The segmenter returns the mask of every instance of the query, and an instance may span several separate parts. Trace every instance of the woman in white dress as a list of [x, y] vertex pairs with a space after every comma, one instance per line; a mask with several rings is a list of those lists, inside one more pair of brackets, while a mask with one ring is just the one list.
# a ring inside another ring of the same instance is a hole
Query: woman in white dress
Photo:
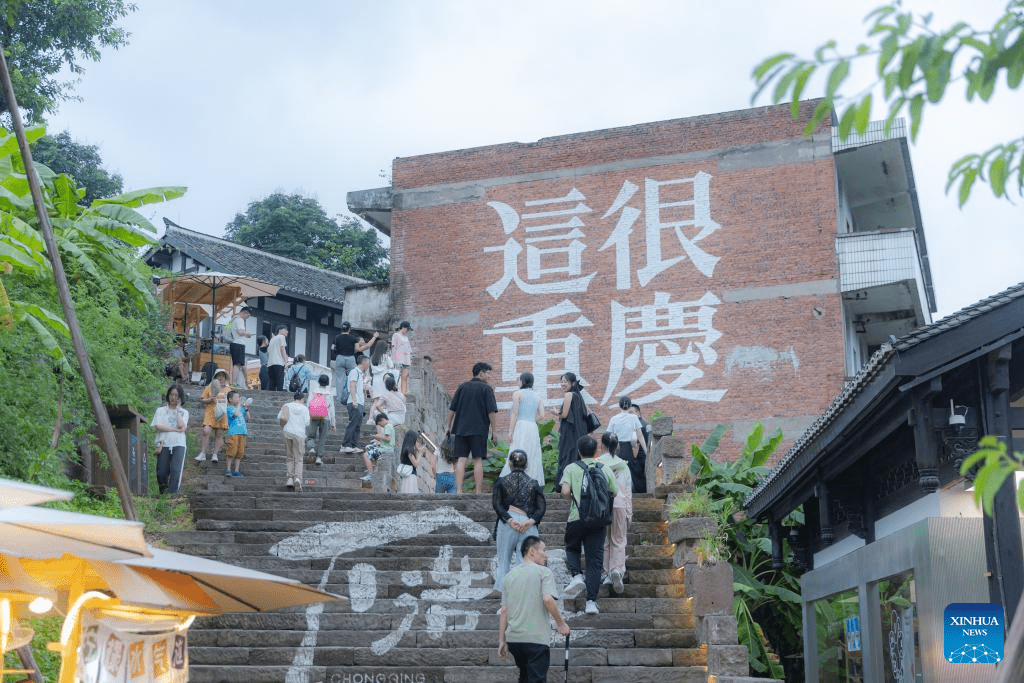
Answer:
[[[527, 465], [525, 471], [543, 487], [545, 480], [541, 446], [538, 427], [538, 422], [544, 419], [544, 409], [539, 395], [533, 390], [534, 378], [533, 373], [525, 372], [520, 375], [520, 389], [514, 393], [511, 412], [509, 437], [510, 441], [509, 452], [519, 449], [527, 453]], [[499, 476], [506, 476], [512, 471], [507, 460]]]

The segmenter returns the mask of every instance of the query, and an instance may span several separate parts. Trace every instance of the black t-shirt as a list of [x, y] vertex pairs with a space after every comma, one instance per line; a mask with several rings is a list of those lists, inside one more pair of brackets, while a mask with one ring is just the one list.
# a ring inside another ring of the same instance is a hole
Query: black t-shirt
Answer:
[[355, 353], [355, 346], [359, 338], [349, 333], [344, 333], [337, 335], [334, 341], [334, 359], [339, 356], [348, 357], [354, 357]]
[[487, 436], [490, 430], [490, 414], [498, 411], [493, 388], [478, 377], [459, 385], [449, 409], [456, 413], [451, 432], [459, 436], [478, 435]]

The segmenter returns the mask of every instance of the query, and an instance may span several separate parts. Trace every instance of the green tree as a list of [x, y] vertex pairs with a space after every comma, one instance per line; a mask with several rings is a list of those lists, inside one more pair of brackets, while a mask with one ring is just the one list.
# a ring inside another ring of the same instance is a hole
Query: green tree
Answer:
[[327, 214], [316, 199], [294, 194], [274, 193], [263, 199], [251, 203], [244, 214], [239, 214], [226, 226], [225, 237], [230, 241], [327, 269], [371, 280], [382, 280], [387, 278], [387, 252], [373, 230], [363, 230], [358, 221], [352, 219], [340, 224]]
[[[61, 77], [64, 69], [75, 75], [83, 73], [83, 61], [99, 61], [102, 48], [118, 48], [127, 44], [129, 33], [116, 23], [137, 8], [135, 4], [121, 0], [0, 0], [4, 23], [2, 40], [9, 65], [16, 99], [31, 121], [37, 121], [56, 110], [60, 102], [72, 99], [75, 81]], [[0, 92], [0, 112], [7, 112], [10, 106]]]
[[56, 173], [69, 175], [85, 188], [84, 204], [89, 205], [96, 199], [107, 198], [120, 194], [123, 190], [123, 181], [120, 174], [110, 172], [105, 169], [97, 146], [84, 144], [74, 141], [66, 130], [65, 131], [55, 136], [46, 135], [33, 144], [32, 155], [35, 162], [43, 164]]
[[312, 260], [313, 264], [323, 268], [353, 275], [372, 281], [380, 281], [388, 279], [388, 252], [377, 237], [375, 230], [363, 228], [359, 221], [353, 218], [341, 223], [329, 242], [317, 249]]
[[[887, 133], [896, 117], [904, 113], [910, 117], [911, 138], [916, 140], [927, 107], [943, 101], [949, 87], [962, 82], [966, 100], [991, 101], [1003, 77], [1007, 90], [1016, 90], [1024, 78], [1024, 0], [1012, 0], [990, 28], [976, 29], [961, 21], [941, 30], [932, 26], [932, 13], [921, 15], [903, 10], [899, 0], [873, 10], [864, 20], [869, 26], [866, 39], [851, 52], [840, 52], [834, 39], [823, 43], [810, 59], [786, 52], [769, 57], [755, 67], [753, 74], [757, 87], [752, 100], [769, 90], [774, 104], [790, 100], [794, 118], [798, 116], [799, 102], [815, 72], [828, 71], [824, 96], [804, 130], [808, 135], [834, 111], [839, 112], [838, 133], [844, 139], [854, 130], [862, 134], [868, 127], [874, 96], [879, 87], [888, 110], [884, 125]], [[977, 181], [987, 182], [996, 197], [1007, 197], [1010, 188], [1024, 194], [1024, 136], [995, 145], [984, 152], [969, 154], [956, 161], [950, 169], [946, 189], [958, 185], [959, 204], [963, 206]], [[874, 61], [875, 79], [868, 87], [854, 95], [842, 94], [854, 63]]]
[[[0, 423], [5, 424], [5, 439], [0, 440], [0, 474], [38, 483], [62, 486], [64, 464], [75, 459], [78, 444], [92, 426], [92, 410], [60, 311], [52, 269], [41, 237], [24, 167], [15, 136], [0, 132], [0, 341], [0, 365], [6, 369], [0, 378]], [[40, 165], [38, 169], [44, 197], [101, 396], [107, 404], [127, 404], [145, 412], [161, 394], [164, 354], [170, 349], [166, 320], [151, 291], [151, 271], [138, 256], [138, 249], [154, 244], [155, 227], [132, 207], [181, 196], [185, 188], [158, 188], [122, 194], [83, 205], [84, 192], [71, 177]], [[26, 132], [30, 141], [38, 140], [46, 131], [37, 127]]]

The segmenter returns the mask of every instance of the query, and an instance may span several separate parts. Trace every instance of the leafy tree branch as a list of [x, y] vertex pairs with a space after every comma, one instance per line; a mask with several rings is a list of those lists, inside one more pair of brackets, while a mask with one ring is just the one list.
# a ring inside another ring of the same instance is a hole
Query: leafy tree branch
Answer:
[[[963, 85], [965, 100], [989, 102], [1001, 87], [1015, 91], [1024, 79], [1024, 0], [1011, 0], [990, 28], [976, 29], [961, 20], [946, 28], [934, 28], [931, 13], [920, 15], [904, 10], [899, 0], [874, 9], [864, 20], [868, 25], [866, 40], [851, 51], [841, 52], [835, 39], [823, 43], [809, 59], [787, 51], [767, 58], [754, 68], [752, 76], [757, 86], [751, 102], [767, 91], [775, 105], [789, 99], [794, 119], [812, 76], [827, 73], [824, 95], [804, 130], [808, 136], [835, 110], [838, 115], [838, 135], [844, 140], [854, 131], [863, 135], [869, 124], [874, 95], [880, 87], [886, 109], [885, 130], [887, 134], [897, 116], [904, 115], [910, 119], [911, 140], [916, 140], [927, 108], [942, 101], [953, 84]], [[1024, 194], [1024, 138], [1016, 138], [978, 154], [969, 154], [956, 161], [950, 169], [946, 190], [958, 185], [958, 202], [963, 207], [977, 181], [987, 182], [995, 196], [1008, 198], [1011, 190]], [[867, 88], [852, 96], [843, 94], [843, 88], [849, 86], [853, 63], [874, 62], [874, 79]]]
[[[122, 0], [0, 0], [0, 18], [3, 28], [2, 39], [18, 104], [27, 114], [30, 121], [39, 122], [49, 113], [53, 113], [62, 101], [74, 99], [73, 90], [76, 81], [60, 78], [65, 68], [76, 76], [84, 71], [83, 62], [98, 61], [104, 48], [120, 48], [128, 43], [129, 32], [116, 24], [136, 9], [136, 4]], [[8, 112], [8, 103], [0, 93], [0, 113]]]

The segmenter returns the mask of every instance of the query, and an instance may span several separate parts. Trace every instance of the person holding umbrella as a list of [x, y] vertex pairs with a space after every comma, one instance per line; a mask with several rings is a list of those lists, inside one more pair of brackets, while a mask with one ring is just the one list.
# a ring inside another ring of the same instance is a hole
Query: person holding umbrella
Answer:
[[553, 574], [546, 566], [546, 547], [539, 537], [529, 536], [522, 541], [521, 550], [524, 562], [505, 575], [499, 622], [499, 656], [506, 659], [511, 652], [520, 672], [519, 683], [545, 683], [550, 662], [550, 637], [548, 616], [554, 619], [559, 634], [568, 637], [572, 632], [559, 610], [555, 594], [555, 584]]

